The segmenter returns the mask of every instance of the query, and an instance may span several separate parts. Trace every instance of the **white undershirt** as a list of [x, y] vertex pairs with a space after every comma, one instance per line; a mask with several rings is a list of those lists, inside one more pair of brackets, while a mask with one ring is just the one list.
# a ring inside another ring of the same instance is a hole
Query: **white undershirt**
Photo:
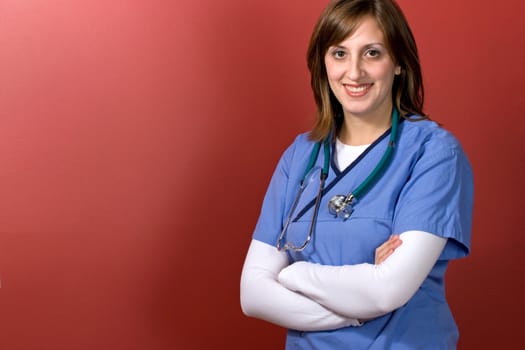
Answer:
[[360, 145], [356, 146], [344, 144], [337, 137], [336, 142], [336, 161], [338, 169], [342, 171], [358, 158], [370, 145], [369, 144], [365, 145]]

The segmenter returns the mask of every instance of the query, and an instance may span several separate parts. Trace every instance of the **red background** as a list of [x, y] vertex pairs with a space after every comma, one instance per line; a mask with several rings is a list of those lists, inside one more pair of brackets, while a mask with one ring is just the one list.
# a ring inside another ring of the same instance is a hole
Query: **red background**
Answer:
[[[189, 349], [230, 348], [238, 345], [252, 349], [283, 349], [284, 329], [242, 316], [239, 304], [239, 274], [269, 178], [282, 151], [297, 133], [311, 128], [314, 110], [304, 58], [310, 31], [326, 1], [192, 0], [0, 0], [0, 348], [10, 350], [43, 349]], [[521, 348], [525, 343], [520, 335], [524, 304], [518, 281], [523, 278], [523, 216], [520, 212], [524, 191], [523, 85], [525, 77], [524, 27], [520, 19], [525, 9], [523, 0], [508, 0], [500, 2], [399, 0], [418, 39], [427, 90], [427, 112], [459, 137], [474, 166], [476, 191], [472, 256], [452, 263], [447, 278], [449, 299], [461, 331], [460, 349], [495, 348]]]

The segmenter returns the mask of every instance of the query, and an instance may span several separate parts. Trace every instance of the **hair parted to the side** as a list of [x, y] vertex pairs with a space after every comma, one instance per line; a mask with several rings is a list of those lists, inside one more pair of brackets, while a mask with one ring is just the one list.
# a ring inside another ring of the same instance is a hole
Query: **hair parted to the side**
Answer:
[[365, 16], [371, 16], [376, 20], [383, 33], [386, 46], [395, 64], [401, 66], [401, 74], [396, 76], [393, 83], [392, 96], [394, 106], [398, 109], [400, 116], [405, 117], [412, 115], [419, 115], [423, 119], [428, 119], [423, 112], [424, 90], [420, 63], [415, 39], [402, 11], [394, 0], [332, 0], [321, 14], [311, 36], [307, 54], [307, 63], [311, 76], [311, 84], [317, 109], [317, 121], [310, 135], [311, 140], [320, 141], [328, 136], [333, 129], [339, 127], [342, 119], [342, 107], [333, 94], [329, 85], [325, 65], [325, 56], [329, 48], [342, 42], [351, 34]]

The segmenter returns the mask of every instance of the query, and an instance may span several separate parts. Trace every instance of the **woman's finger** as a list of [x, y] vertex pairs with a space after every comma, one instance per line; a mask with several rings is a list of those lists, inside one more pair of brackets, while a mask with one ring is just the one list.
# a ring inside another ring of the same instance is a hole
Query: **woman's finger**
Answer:
[[375, 250], [375, 264], [379, 264], [385, 261], [402, 243], [401, 238], [400, 240], [399, 235], [392, 235], [388, 240]]

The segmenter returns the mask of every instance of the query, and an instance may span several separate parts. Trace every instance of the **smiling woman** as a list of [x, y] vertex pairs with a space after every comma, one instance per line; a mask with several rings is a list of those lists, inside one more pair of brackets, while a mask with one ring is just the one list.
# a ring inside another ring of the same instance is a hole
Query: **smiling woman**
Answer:
[[[392, 0], [337, 0], [331, 2], [322, 13], [312, 35], [307, 57], [318, 114], [317, 124], [311, 132], [299, 135], [281, 157], [266, 194], [241, 276], [241, 304], [245, 314], [288, 328], [286, 349], [423, 349], [455, 349], [458, 339], [458, 330], [445, 297], [443, 282], [448, 261], [468, 255], [470, 251], [473, 192], [472, 171], [468, 159], [454, 136], [423, 114], [423, 86], [415, 41], [400, 8]], [[316, 168], [323, 169], [315, 185], [302, 174]], [[322, 144], [324, 157], [317, 157]]]
[[401, 70], [400, 66], [395, 64], [386, 47], [382, 32], [377, 22], [373, 17], [367, 16], [361, 20], [354, 32], [345, 40], [338, 45], [330, 47], [325, 57], [325, 63], [329, 85], [332, 92], [341, 105], [344, 118], [338, 137], [344, 144], [355, 145], [370, 144], [391, 126], [389, 116], [392, 109], [392, 89], [395, 76], [400, 74]]

